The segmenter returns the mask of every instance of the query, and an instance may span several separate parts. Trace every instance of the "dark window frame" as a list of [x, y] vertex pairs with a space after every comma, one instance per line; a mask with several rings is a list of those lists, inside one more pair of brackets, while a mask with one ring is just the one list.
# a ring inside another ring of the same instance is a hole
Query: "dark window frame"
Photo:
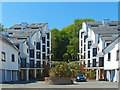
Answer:
[[12, 53], [11, 58], [12, 60], [10, 61], [15, 62], [15, 55], [13, 54]]
[[120, 50], [117, 50], [116, 53], [116, 61], [119, 61], [120, 57], [119, 54], [120, 56]]
[[108, 61], [111, 61], [111, 53], [109, 51], [108, 56]]
[[[1, 55], [2, 58], [1, 58], [3, 62], [6, 62], [6, 57], [5, 52], [1, 52], [2, 57]], [[3, 60], [3, 56], [4, 54], [4, 58]]]

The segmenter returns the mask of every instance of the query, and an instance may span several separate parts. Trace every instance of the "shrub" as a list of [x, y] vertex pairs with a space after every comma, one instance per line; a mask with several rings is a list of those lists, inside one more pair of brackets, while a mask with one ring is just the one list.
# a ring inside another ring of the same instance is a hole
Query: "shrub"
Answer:
[[72, 74], [69, 67], [68, 68], [68, 64], [66, 62], [62, 62], [60, 63], [54, 67], [51, 68], [49, 72], [50, 77], [71, 77]]

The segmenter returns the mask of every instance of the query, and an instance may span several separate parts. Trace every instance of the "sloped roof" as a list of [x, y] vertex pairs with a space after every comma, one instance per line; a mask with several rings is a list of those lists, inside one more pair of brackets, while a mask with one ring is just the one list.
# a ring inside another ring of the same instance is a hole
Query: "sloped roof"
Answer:
[[9, 37], [20, 37], [24, 38], [25, 37], [32, 36], [35, 32], [39, 30], [40, 29], [33, 29], [35, 30], [29, 29], [25, 30], [7, 30], [9, 34]]
[[1, 33], [3, 32], [0, 32], [0, 33], [0, 40], [1, 40], [8, 44], [12, 47], [18, 51], [19, 50], [15, 47], [17, 46], [14, 46], [10, 40], [9, 41], [8, 37]]
[[[103, 25], [102, 21], [93, 21], [91, 22], [84, 22], [88, 25]], [[109, 21], [109, 25], [118, 25], [118, 21]]]
[[[44, 26], [49, 23], [33, 23], [31, 24], [27, 24], [27, 28], [37, 28], [38, 27], [39, 28]], [[16, 24], [11, 27], [10, 28], [10, 29], [17, 28], [21, 28], [21, 24]]]
[[91, 27], [91, 29], [92, 29], [94, 33], [99, 34], [107, 34], [105, 35], [110, 34], [119, 34], [120, 32], [119, 30], [118, 32], [118, 26], [104, 26], [100, 27]]

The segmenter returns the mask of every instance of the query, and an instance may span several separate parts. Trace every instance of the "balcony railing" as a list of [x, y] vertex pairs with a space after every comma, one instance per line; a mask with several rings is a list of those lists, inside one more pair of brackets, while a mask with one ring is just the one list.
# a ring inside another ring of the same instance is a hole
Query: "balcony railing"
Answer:
[[43, 68], [43, 65], [33, 64], [30, 65], [29, 63], [25, 64], [21, 64], [20, 67], [21, 68]]

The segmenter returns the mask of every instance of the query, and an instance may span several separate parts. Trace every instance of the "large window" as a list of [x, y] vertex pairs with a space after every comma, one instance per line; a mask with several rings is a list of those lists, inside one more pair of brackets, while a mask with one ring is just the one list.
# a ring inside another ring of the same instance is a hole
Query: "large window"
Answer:
[[108, 61], [112, 60], [111, 59], [111, 53], [109, 51], [108, 56]]
[[30, 60], [30, 68], [34, 68], [34, 60]]
[[100, 57], [99, 60], [99, 67], [104, 67], [104, 57]]
[[30, 49], [30, 58], [34, 58], [34, 49]]
[[47, 54], [50, 54], [50, 51], [48, 47], [47, 50]]
[[88, 67], [90, 67], [90, 60], [88, 60]]
[[45, 52], [45, 45], [42, 45], [42, 52]]
[[21, 61], [21, 68], [26, 68], [26, 59], [22, 58]]
[[37, 61], [36, 67], [39, 68], [40, 68], [41, 64], [40, 61]]
[[118, 61], [120, 56], [119, 50], [117, 50], [116, 55], [117, 60], [116, 58], [117, 62]]
[[97, 54], [97, 48], [93, 48], [93, 56], [94, 58]]
[[84, 51], [86, 51], [86, 45], [84, 43]]
[[42, 57], [44, 60], [45, 58], [45, 54], [43, 52]]
[[82, 37], [84, 32], [81, 32], [81, 39]]
[[11, 56], [12, 62], [15, 62], [15, 57], [13, 53]]
[[42, 43], [45, 43], [45, 37], [42, 37]]
[[49, 41], [47, 41], [47, 47], [49, 47]]
[[81, 39], [81, 46], [83, 46], [83, 41]]
[[40, 56], [40, 52], [36, 52], [36, 58], [39, 59], [40, 59], [41, 55]]
[[2, 54], [2, 61], [5, 61], [5, 52], [0, 53]]
[[88, 58], [90, 58], [90, 51], [88, 51]]
[[93, 67], [96, 67], [96, 59], [93, 59]]
[[86, 53], [84, 53], [84, 59], [86, 59]]
[[84, 41], [85, 43], [87, 38], [88, 38], [87, 34], [85, 37], [84, 35]]
[[49, 39], [49, 33], [47, 33], [47, 39]]
[[88, 41], [88, 49], [90, 49], [90, 47], [92, 44], [92, 42], [90, 41]]
[[40, 42], [37, 42], [36, 45], [36, 49], [39, 50], [40, 50]]

